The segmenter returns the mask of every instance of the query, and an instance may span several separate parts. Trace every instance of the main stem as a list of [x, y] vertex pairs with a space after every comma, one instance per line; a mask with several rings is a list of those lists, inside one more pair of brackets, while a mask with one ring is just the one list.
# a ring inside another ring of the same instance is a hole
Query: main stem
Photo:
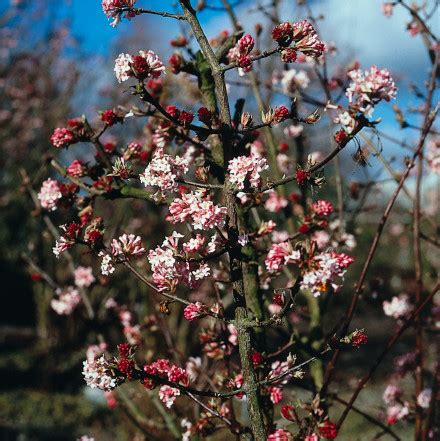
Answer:
[[[250, 314], [257, 317], [262, 315], [261, 301], [258, 295], [259, 288], [258, 273], [254, 262], [249, 258], [247, 263], [243, 258], [242, 250], [234, 247], [229, 253], [231, 275], [235, 304], [235, 315], [238, 337], [238, 343], [244, 383], [243, 387], [246, 393], [248, 410], [252, 433], [255, 441], [266, 441], [266, 432], [257, 379], [251, 357], [252, 351], [252, 330], [244, 325]], [[209, 43], [197, 17], [196, 12], [192, 7], [189, 0], [178, 0], [184, 12], [185, 18], [190, 25], [203, 54], [211, 69], [222, 127], [222, 135], [224, 166], [239, 152], [234, 151], [231, 135], [231, 119], [228, 96], [223, 72], [215, 54]], [[223, 191], [226, 201], [228, 220], [228, 237], [232, 243], [237, 243], [239, 234], [245, 233], [247, 229], [245, 219], [237, 203], [235, 195], [229, 189], [229, 183], [226, 177]], [[252, 258], [252, 248], [250, 252]]]

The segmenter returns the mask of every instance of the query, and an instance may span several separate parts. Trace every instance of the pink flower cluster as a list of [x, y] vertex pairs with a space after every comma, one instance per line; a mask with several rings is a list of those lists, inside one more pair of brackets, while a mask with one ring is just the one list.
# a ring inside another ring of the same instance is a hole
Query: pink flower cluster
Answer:
[[240, 190], [244, 190], [248, 180], [249, 186], [256, 189], [261, 185], [261, 173], [269, 168], [266, 159], [255, 154], [254, 152], [249, 156], [240, 156], [232, 159], [228, 164], [229, 182]]
[[284, 209], [288, 204], [288, 203], [287, 199], [282, 196], [281, 196], [275, 191], [269, 191], [269, 196], [264, 205], [265, 209], [271, 212], [276, 213], [277, 213]]
[[193, 321], [197, 319], [206, 314], [206, 309], [207, 311], [206, 305], [205, 305], [200, 302], [194, 302], [196, 303], [191, 303], [184, 308], [183, 314], [185, 319], [189, 321]]
[[413, 306], [410, 302], [409, 295], [403, 293], [398, 296], [394, 296], [390, 301], [383, 301], [383, 308], [385, 315], [392, 317], [396, 319], [403, 318], [409, 314], [412, 310]]
[[[173, 383], [182, 385], [183, 386], [188, 386], [190, 382], [188, 374], [185, 369], [179, 367], [170, 363], [168, 359], [158, 359], [158, 360], [143, 367], [145, 373], [149, 375], [165, 379]], [[159, 399], [169, 408], [174, 404], [176, 397], [180, 395], [180, 389], [172, 387], [168, 385], [162, 385], [159, 390]], [[157, 380], [152, 377], [146, 376], [143, 383], [146, 388], [151, 390], [155, 388], [157, 384]]]
[[126, 8], [129, 10], [125, 12], [125, 17], [130, 18], [134, 15], [129, 9], [133, 8], [133, 7], [137, 0], [102, 0], [102, 8], [104, 13], [108, 18], [112, 18], [114, 19], [110, 26], [115, 27], [120, 21], [122, 13], [123, 13], [122, 8]]
[[334, 208], [331, 202], [323, 200], [319, 200], [312, 204], [312, 209], [315, 214], [320, 217], [326, 217], [333, 213], [334, 212]]
[[[325, 50], [325, 45], [319, 38], [311, 23], [306, 20], [301, 20], [303, 21], [293, 23], [285, 22], [278, 25], [272, 30], [272, 38], [277, 42], [279, 46], [284, 48], [281, 55], [284, 62], [292, 62], [296, 60], [296, 52], [299, 51], [310, 57], [316, 58], [320, 57]], [[294, 43], [294, 47], [288, 47], [293, 43]]]
[[83, 363], [83, 374], [85, 381], [88, 386], [92, 388], [96, 388], [100, 389], [104, 391], [109, 391], [113, 389], [117, 386], [117, 380], [107, 359], [102, 355], [101, 357], [93, 360], [85, 360]]
[[301, 254], [299, 250], [294, 250], [290, 242], [286, 241], [281, 243], [273, 244], [271, 247], [265, 260], [265, 265], [269, 273], [274, 273], [280, 271], [282, 267], [290, 263], [299, 263], [301, 258]]
[[133, 234], [123, 234], [117, 239], [113, 239], [111, 247], [113, 256], [122, 256], [127, 257], [131, 256], [138, 257], [142, 256], [145, 253], [140, 236], [136, 236]]
[[121, 53], [116, 59], [114, 70], [116, 77], [120, 83], [125, 81], [132, 77], [142, 80], [148, 78], [158, 78], [163, 72], [164, 74], [166, 68], [156, 53], [150, 50], [146, 51], [140, 50], [138, 55], [133, 55]]
[[66, 128], [56, 128], [50, 138], [52, 145], [56, 148], [65, 148], [75, 142], [75, 137], [74, 133], [70, 130]]
[[56, 298], [51, 300], [51, 307], [57, 314], [62, 315], [70, 315], [76, 307], [81, 301], [81, 297], [77, 289], [70, 286], [62, 290], [57, 288], [56, 292]]
[[347, 74], [352, 81], [347, 89], [346, 94], [350, 102], [350, 106], [363, 113], [368, 117], [372, 115], [375, 104], [382, 100], [389, 101], [396, 98], [397, 88], [388, 70], [385, 69], [379, 70], [376, 66], [372, 66], [369, 71], [363, 71], [359, 69], [353, 70]]
[[315, 297], [320, 296], [323, 292], [327, 291], [330, 284], [336, 292], [340, 287], [335, 281], [334, 278], [343, 278], [348, 267], [355, 261], [350, 257], [344, 254], [339, 254], [335, 252], [330, 252], [314, 256], [309, 264], [310, 268], [303, 274], [303, 278], [301, 284], [301, 289], [309, 289]]
[[163, 148], [157, 148], [154, 153], [153, 156], [144, 173], [140, 175], [140, 180], [146, 187], [151, 186], [158, 186], [161, 192], [168, 191], [176, 191], [179, 185], [177, 181], [184, 174], [188, 171], [189, 167], [188, 161], [184, 158], [177, 156], [173, 157], [164, 153]]
[[284, 429], [277, 429], [276, 431], [271, 434], [267, 436], [267, 441], [291, 441], [293, 440], [293, 436], [291, 433]]
[[179, 239], [184, 237], [174, 231], [173, 235], [166, 238], [161, 246], [156, 247], [156, 250], [149, 250], [148, 258], [153, 274], [153, 281], [161, 292], [167, 290], [174, 291], [179, 283], [183, 283], [192, 288], [198, 285], [200, 281], [210, 275], [210, 268], [206, 263], [191, 261], [186, 261], [177, 257], [179, 254]]
[[41, 207], [49, 211], [55, 211], [57, 207], [58, 200], [62, 198], [62, 194], [58, 185], [57, 181], [53, 180], [50, 178], [43, 182], [40, 191], [37, 196], [40, 202]]
[[167, 218], [173, 223], [177, 223], [190, 222], [195, 230], [205, 230], [223, 226], [225, 221], [226, 212], [226, 208], [217, 206], [210, 200], [206, 198], [206, 193], [200, 191], [198, 192], [184, 193], [180, 198], [176, 198], [170, 205], [169, 210], [171, 215]]
[[74, 279], [75, 285], [79, 288], [88, 288], [91, 284], [95, 282], [96, 279], [93, 275], [92, 268], [90, 267], [84, 267], [80, 266], [74, 270]]
[[228, 57], [229, 62], [231, 63], [235, 62], [239, 67], [239, 71], [240, 75], [241, 75], [252, 70], [252, 60], [249, 54], [253, 50], [255, 42], [253, 36], [247, 34], [240, 38], [235, 46], [229, 50]]

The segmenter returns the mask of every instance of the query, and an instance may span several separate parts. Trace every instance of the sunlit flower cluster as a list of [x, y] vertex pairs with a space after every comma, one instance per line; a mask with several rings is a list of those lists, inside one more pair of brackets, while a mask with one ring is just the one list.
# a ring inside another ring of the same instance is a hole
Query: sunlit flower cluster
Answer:
[[81, 297], [77, 289], [70, 286], [64, 289], [57, 289], [55, 298], [51, 300], [51, 307], [57, 314], [62, 315], [70, 315], [76, 307], [81, 301]]
[[382, 100], [389, 101], [396, 98], [397, 88], [388, 70], [384, 69], [380, 70], [375, 66], [373, 66], [365, 72], [359, 69], [348, 72], [348, 76], [352, 81], [347, 89], [346, 94], [349, 100], [350, 106], [365, 114], [368, 117], [372, 115], [375, 104]]
[[41, 207], [49, 211], [53, 211], [56, 210], [58, 202], [62, 197], [62, 192], [61, 194], [60, 188], [56, 180], [49, 179], [43, 182], [40, 191], [37, 196], [40, 202]]
[[140, 175], [140, 180], [146, 187], [151, 186], [159, 187], [162, 192], [167, 191], [176, 191], [179, 185], [178, 180], [188, 171], [189, 165], [187, 160], [179, 156], [173, 157], [167, 154], [165, 154], [162, 148], [157, 148], [154, 153], [153, 156], [144, 173]]
[[133, 55], [121, 53], [116, 59], [114, 70], [116, 77], [120, 83], [125, 81], [132, 77], [142, 80], [148, 78], [158, 78], [161, 74], [165, 72], [165, 67], [157, 54], [150, 50], [146, 51], [140, 50], [138, 55]]
[[347, 269], [353, 262], [352, 258], [344, 254], [339, 254], [335, 252], [330, 252], [317, 255], [310, 261], [310, 269], [304, 272], [301, 284], [301, 288], [310, 290], [314, 296], [318, 296], [327, 291], [330, 286], [336, 291], [339, 291], [340, 286], [335, 279], [344, 277]]
[[167, 218], [173, 223], [177, 223], [190, 222], [194, 229], [199, 230], [205, 230], [217, 227], [221, 227], [224, 225], [226, 213], [226, 208], [215, 205], [212, 201], [208, 199], [205, 193], [198, 191], [200, 192], [183, 193], [180, 198], [176, 198], [169, 206], [170, 216]]
[[266, 159], [258, 156], [253, 153], [249, 156], [240, 156], [233, 159], [228, 163], [229, 180], [231, 184], [237, 187], [237, 189], [242, 190], [248, 185], [253, 188], [258, 188], [261, 183], [261, 173], [269, 168]]
[[104, 355], [94, 360], [85, 360], [83, 363], [83, 374], [85, 381], [88, 386], [92, 388], [96, 388], [100, 389], [104, 391], [109, 391], [113, 389], [117, 386], [117, 379], [107, 359], [106, 359]]

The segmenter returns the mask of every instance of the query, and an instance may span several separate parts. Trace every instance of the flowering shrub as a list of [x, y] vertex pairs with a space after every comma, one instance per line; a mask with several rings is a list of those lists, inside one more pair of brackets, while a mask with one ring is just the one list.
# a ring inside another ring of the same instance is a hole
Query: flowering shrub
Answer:
[[[420, 247], [420, 184], [413, 209], [417, 281], [413, 296], [403, 294], [383, 302], [383, 313], [397, 321], [398, 329], [372, 369], [360, 381], [348, 403], [330, 388], [342, 350], [362, 352], [369, 346], [369, 322], [364, 329], [352, 329], [351, 322], [367, 282], [368, 272], [390, 212], [414, 165], [422, 161], [424, 145], [437, 112], [432, 103], [436, 63], [428, 86], [419, 143], [397, 179], [399, 183], [388, 204], [371, 243], [355, 263], [356, 231], [347, 220], [341, 174], [336, 181], [337, 201], [331, 202], [333, 178], [327, 171], [333, 159], [350, 145], [358, 146], [365, 132], [378, 134], [380, 120], [371, 118], [377, 106], [397, 98], [397, 88], [390, 71], [373, 66], [364, 72], [357, 64], [328, 76], [333, 45], [322, 40], [315, 17], [295, 22], [280, 21], [268, 31], [273, 46], [261, 51], [263, 28], [256, 27], [254, 36], [244, 33], [231, 5], [226, 1], [235, 33], [224, 32], [209, 42], [198, 16], [205, 6], [204, 1], [195, 9], [188, 0], [179, 0], [180, 14], [140, 9], [133, 1], [102, 1], [103, 12], [116, 24], [122, 19], [150, 13], [185, 22], [194, 39], [181, 36], [171, 41], [174, 52], [167, 67], [153, 50], [139, 50], [138, 55], [121, 53], [114, 62], [116, 80], [130, 90], [136, 103], [102, 111], [93, 122], [84, 117], [67, 120], [66, 127], [56, 127], [50, 139], [53, 149], [48, 162], [60, 176], [43, 181], [36, 200], [43, 216], [58, 209], [56, 220], [65, 218], [54, 238], [53, 253], [61, 266], [68, 263], [75, 287], [60, 288], [47, 274], [45, 280], [56, 291], [50, 305], [60, 315], [73, 315], [84, 308], [90, 321], [115, 322], [120, 325], [118, 345], [102, 343], [115, 338], [102, 327], [95, 337], [103, 344], [90, 347], [82, 367], [86, 385], [103, 391], [110, 407], [118, 406], [118, 388], [129, 383], [152, 400], [163, 419], [165, 432], [186, 440], [212, 435], [249, 437], [258, 441], [319, 440], [336, 438], [359, 393], [403, 332], [411, 325], [416, 324], [416, 358], [399, 360], [396, 376], [416, 365], [416, 395], [407, 395], [392, 383], [385, 389], [383, 422], [367, 417], [384, 430], [402, 420], [414, 419], [417, 438], [428, 426], [433, 390], [425, 387], [422, 372], [422, 310], [432, 299], [439, 285], [423, 298]], [[268, 87], [291, 99], [289, 106], [264, 100], [259, 89], [260, 65], [275, 59], [283, 66], [282, 73], [275, 73]], [[305, 153], [306, 132], [326, 116], [332, 132], [327, 152]], [[142, 120], [144, 142], [105, 142], [105, 135], [129, 118]], [[123, 296], [110, 286], [131, 275], [142, 287], [142, 299], [137, 306], [118, 303]], [[237, 77], [252, 85], [259, 111], [240, 97], [232, 114], [234, 92], [229, 89]], [[71, 157], [67, 166], [54, 155], [63, 147], [74, 156], [75, 143], [84, 143], [94, 149], [94, 163]], [[192, 105], [177, 95], [168, 83], [181, 77], [198, 85]], [[143, 205], [149, 208], [144, 217], [120, 212], [119, 202], [129, 199], [134, 213]], [[339, 318], [332, 316], [333, 300], [348, 299], [348, 310]], [[96, 285], [106, 287], [107, 297], [98, 299], [90, 293]], [[325, 97], [310, 98], [304, 92], [312, 83]], [[431, 140], [428, 163], [435, 170], [438, 157]], [[72, 264], [77, 255], [92, 258], [90, 266]], [[311, 394], [300, 401], [295, 395], [294, 383]], [[366, 162], [360, 147], [353, 156], [358, 163]], [[345, 406], [338, 418], [332, 404], [337, 401]], [[301, 104], [309, 100], [320, 109], [309, 111]], [[343, 288], [346, 276], [357, 283]], [[199, 411], [187, 411], [189, 402]], [[391, 16], [392, 8], [385, 7], [384, 13]], [[327, 311], [332, 327], [323, 318]]]

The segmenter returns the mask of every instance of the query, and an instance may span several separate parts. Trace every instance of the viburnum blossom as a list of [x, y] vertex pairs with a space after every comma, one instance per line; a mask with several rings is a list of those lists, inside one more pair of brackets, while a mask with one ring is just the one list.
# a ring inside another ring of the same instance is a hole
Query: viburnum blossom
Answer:
[[85, 381], [88, 386], [92, 388], [96, 388], [100, 389], [104, 391], [109, 391], [113, 389], [117, 386], [117, 379], [113, 372], [109, 363], [103, 354], [102, 356], [92, 361], [86, 359], [83, 363], [83, 374]]
[[64, 289], [57, 289], [55, 293], [57, 297], [51, 300], [51, 307], [55, 310], [57, 314], [62, 315], [70, 315], [76, 307], [81, 301], [81, 297], [78, 290], [70, 286]]
[[121, 53], [116, 59], [114, 70], [116, 77], [120, 83], [125, 81], [132, 77], [142, 80], [148, 78], [158, 78], [163, 72], [164, 74], [166, 68], [156, 53], [150, 50], [146, 51], [140, 50], [138, 55], [133, 55]]
[[299, 263], [301, 258], [301, 254], [299, 250], [294, 250], [289, 240], [281, 243], [273, 244], [271, 247], [265, 260], [265, 265], [269, 273], [273, 273], [281, 270], [283, 266], [292, 263]]
[[320, 217], [326, 217], [333, 213], [334, 212], [334, 208], [331, 202], [323, 200], [319, 200], [312, 204], [312, 209], [315, 214]]
[[101, 274], [107, 276], [111, 274], [115, 271], [115, 267], [112, 258], [109, 254], [103, 253], [99, 254], [102, 258], [101, 263]]
[[205, 244], [206, 240], [200, 233], [196, 234], [196, 237], [190, 239], [189, 241], [182, 244], [182, 247], [185, 252], [190, 253], [198, 252], [202, 249]]
[[59, 187], [58, 182], [50, 178], [43, 182], [40, 191], [37, 196], [40, 202], [41, 207], [49, 211], [55, 211], [57, 207], [58, 200], [62, 198], [62, 194]]
[[269, 394], [271, 402], [275, 404], [279, 403], [283, 398], [283, 392], [281, 388], [279, 387], [271, 387], [269, 390]]
[[398, 401], [398, 400], [402, 395], [402, 391], [398, 386], [392, 385], [388, 385], [385, 390], [382, 396], [382, 398], [385, 404], [388, 405], [392, 404]]
[[427, 145], [426, 159], [429, 167], [433, 173], [440, 175], [440, 137], [429, 141]]
[[193, 321], [202, 316], [206, 313], [206, 306], [200, 302], [195, 302], [197, 303], [192, 303], [188, 305], [184, 308], [183, 314], [185, 319], [189, 321]]
[[247, 34], [240, 38], [235, 46], [229, 50], [228, 55], [228, 59], [230, 63], [235, 62], [239, 67], [239, 74], [241, 75], [252, 70], [252, 60], [249, 55], [253, 48], [255, 43], [254, 39], [251, 35]]
[[287, 199], [282, 196], [281, 196], [275, 191], [270, 191], [269, 193], [269, 197], [266, 201], [264, 205], [264, 206], [268, 211], [276, 213], [280, 211], [285, 208], [288, 204], [288, 203]]
[[406, 316], [412, 311], [413, 307], [410, 302], [407, 294], [403, 293], [398, 296], [394, 296], [390, 301], [383, 301], [383, 308], [385, 315], [398, 319]]
[[310, 269], [304, 272], [301, 284], [301, 289], [309, 289], [315, 297], [326, 291], [331, 286], [336, 291], [340, 288], [340, 284], [336, 283], [335, 278], [343, 278], [347, 269], [353, 262], [352, 258], [344, 254], [339, 254], [335, 252], [331, 252], [327, 253], [323, 253], [313, 257], [310, 263]]
[[351, 71], [347, 74], [352, 81], [347, 89], [346, 94], [349, 100], [351, 106], [355, 106], [357, 110], [363, 113], [368, 117], [372, 115], [375, 104], [382, 100], [389, 101], [396, 98], [397, 88], [388, 70], [384, 69], [380, 70], [374, 65], [368, 70], [364, 72], [359, 69]]
[[117, 239], [113, 239], [111, 244], [112, 252], [113, 256], [123, 256], [127, 257], [132, 256], [138, 257], [142, 256], [145, 252], [145, 250], [142, 245], [142, 241], [141, 237], [133, 234], [123, 234]]
[[90, 267], [84, 267], [80, 266], [74, 270], [74, 277], [75, 285], [79, 288], [85, 288], [89, 287], [92, 283], [94, 283], [96, 279], [93, 275], [92, 268]]
[[169, 206], [170, 216], [167, 218], [173, 223], [177, 223], [190, 222], [195, 230], [205, 230], [217, 227], [221, 227], [224, 225], [227, 208], [215, 205], [212, 201], [208, 199], [206, 193], [202, 191], [197, 192], [183, 193], [180, 198], [176, 198]]
[[179, 254], [179, 241], [182, 235], [174, 232], [173, 235], [166, 238], [161, 246], [157, 246], [155, 250], [150, 250], [148, 254], [148, 258], [153, 274], [153, 280], [160, 291], [169, 290], [174, 291], [180, 282], [190, 287], [196, 287], [199, 281], [210, 275], [210, 267], [205, 263], [193, 261], [184, 261], [176, 256]]
[[291, 433], [284, 429], [277, 429], [276, 431], [271, 434], [267, 436], [267, 441], [291, 441], [293, 440], [293, 436]]
[[424, 388], [417, 397], [417, 405], [424, 409], [428, 409], [430, 405], [432, 396], [432, 389], [428, 388]]
[[124, 11], [123, 12], [122, 8], [126, 8], [124, 16], [130, 19], [134, 15], [132, 11], [129, 10], [133, 7], [137, 0], [102, 0], [102, 8], [104, 13], [108, 18], [112, 18], [114, 19], [110, 26], [116, 27], [120, 21]]
[[171, 408], [174, 403], [176, 399], [180, 394], [180, 390], [176, 388], [173, 388], [167, 385], [164, 385], [160, 388], [159, 393], [159, 399], [164, 403], [167, 408]]
[[239, 190], [243, 190], [247, 184], [251, 187], [257, 189], [261, 183], [261, 173], [269, 168], [267, 160], [252, 153], [250, 156], [240, 156], [232, 159], [228, 164], [229, 180], [232, 185], [236, 186]]
[[81, 160], [75, 160], [66, 168], [68, 175], [74, 177], [78, 178], [83, 176], [85, 172], [85, 167]]
[[63, 225], [60, 227], [64, 232], [65, 234], [57, 239], [55, 245], [52, 249], [54, 255], [59, 259], [60, 255], [69, 249], [74, 245], [77, 238], [81, 230], [81, 226], [76, 223], [71, 223], [69, 224]]
[[298, 71], [294, 69], [289, 69], [291, 70], [283, 71], [281, 79], [281, 86], [284, 93], [289, 94], [295, 92], [298, 88], [305, 89], [309, 86], [310, 82], [310, 78], [305, 70], [300, 70]]
[[178, 156], [173, 157], [164, 153], [163, 148], [157, 148], [154, 153], [153, 156], [144, 173], [140, 175], [140, 180], [146, 187], [151, 186], [158, 186], [162, 192], [167, 191], [174, 191], [178, 189], [178, 184], [177, 180], [183, 176], [189, 169], [189, 164], [187, 160]]
[[317, 433], [314, 433], [310, 435], [307, 435], [304, 439], [304, 441], [319, 441], [319, 437]]
[[57, 148], [65, 148], [67, 147], [76, 141], [74, 133], [70, 130], [66, 128], [56, 128], [50, 138], [52, 145]]
[[392, 406], [388, 407], [386, 412], [387, 422], [390, 426], [395, 424], [400, 420], [404, 418], [409, 414], [409, 410], [408, 403], [404, 403], [403, 405], [399, 403], [397, 403]]
[[321, 436], [327, 439], [334, 439], [337, 437], [338, 433], [337, 427], [335, 423], [332, 422], [327, 420], [318, 427], [319, 433]]
[[278, 25], [272, 30], [272, 38], [282, 47], [287, 47], [294, 43], [293, 50], [302, 52], [306, 55], [315, 58], [319, 58], [325, 50], [325, 45], [319, 38], [312, 24], [306, 20], [301, 20], [303, 21], [293, 23], [285, 22]]

